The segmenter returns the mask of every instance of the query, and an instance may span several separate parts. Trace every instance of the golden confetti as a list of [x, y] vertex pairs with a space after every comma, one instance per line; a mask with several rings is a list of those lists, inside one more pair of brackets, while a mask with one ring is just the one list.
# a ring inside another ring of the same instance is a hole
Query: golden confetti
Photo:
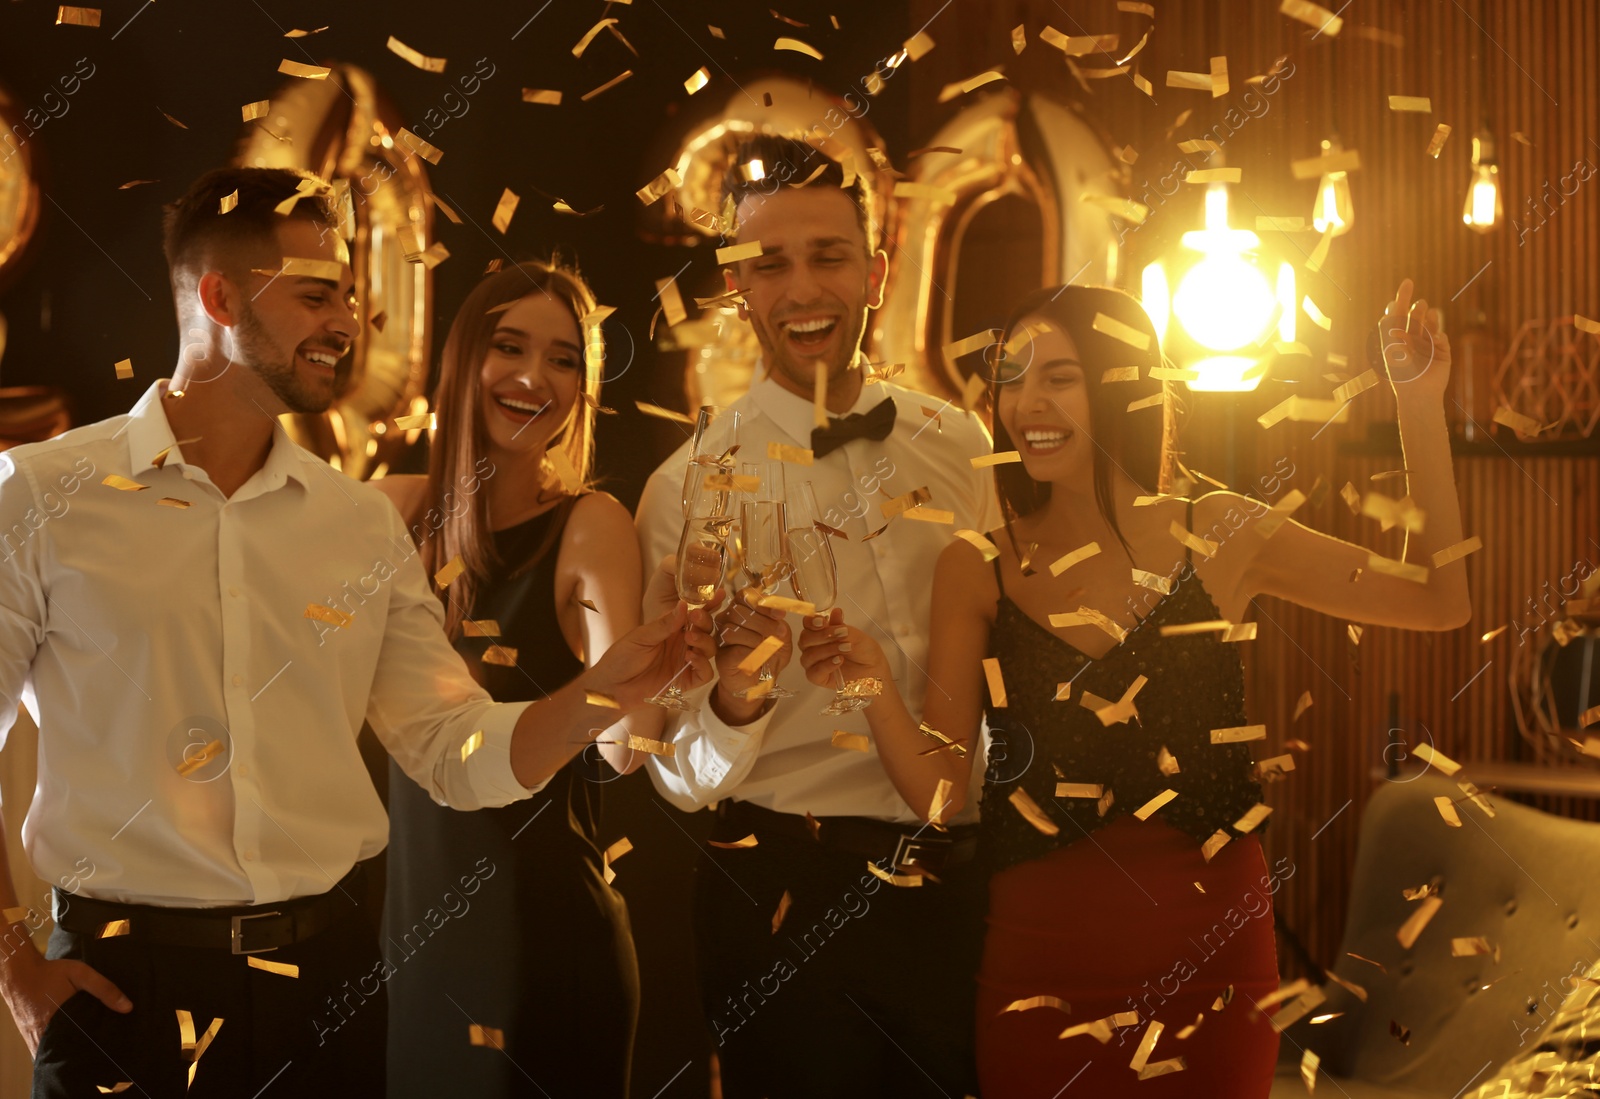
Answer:
[[562, 92], [558, 90], [523, 87], [521, 91], [521, 100], [525, 103], [540, 105], [559, 106], [562, 101]]
[[1536, 436], [1546, 429], [1549, 425], [1541, 426], [1537, 421], [1506, 406], [1502, 405], [1494, 413], [1493, 422], [1509, 427], [1519, 434], [1526, 436]]
[[104, 923], [95, 937], [102, 939], [131, 935], [131, 923], [129, 919], [118, 919]]
[[1169, 579], [1158, 574], [1136, 568], [1132, 568], [1132, 578], [1137, 585], [1164, 594], [1171, 594], [1172, 588], [1172, 583]]
[[949, 807], [950, 795], [953, 789], [953, 784], [951, 780], [942, 777], [936, 785], [934, 792], [930, 800], [930, 805], [927, 817], [928, 822], [942, 829], [943, 819]]
[[484, 739], [482, 730], [476, 730], [462, 743], [459, 754], [462, 763], [466, 762], [470, 756], [482, 746]]
[[953, 524], [955, 517], [953, 511], [932, 508], [921, 506], [914, 506], [906, 510], [903, 514], [905, 519], [936, 523], [948, 525]]
[[1240, 833], [1249, 833], [1262, 823], [1273, 811], [1272, 807], [1262, 803], [1258, 803], [1249, 810], [1234, 823], [1233, 828]]
[[785, 890], [771, 919], [771, 928], [772, 934], [776, 934], [784, 921], [793, 903], [792, 895], [789, 891]]
[[1270, 508], [1267, 514], [1257, 521], [1254, 530], [1264, 538], [1271, 538], [1298, 508], [1305, 502], [1305, 494], [1297, 489], [1288, 493]]
[[[1309, 295], [1304, 295], [1301, 304], [1303, 310], [1311, 320], [1325, 331], [1331, 331], [1332, 319], [1326, 315]], [[1339, 399], [1336, 395], [1335, 399]]]
[[1149, 335], [1112, 317], [1097, 312], [1092, 323], [1093, 330], [1099, 332], [1141, 351], [1148, 350], [1150, 339]]
[[447, 588], [453, 581], [465, 572], [465, 566], [460, 556], [458, 555], [436, 573], [434, 578], [437, 587], [441, 589]]
[[975, 90], [989, 83], [1006, 79], [1003, 73], [996, 70], [988, 70], [965, 80], [951, 83], [945, 86], [937, 97], [937, 102], [944, 103]]
[[636, 196], [643, 205], [651, 205], [680, 186], [682, 182], [678, 172], [673, 168], [668, 168], [643, 187], [636, 191]]
[[997, 548], [987, 537], [973, 530], [967, 529], [962, 529], [954, 532], [955, 536], [962, 539], [972, 545], [982, 555], [984, 562], [992, 562], [1000, 555]]
[[596, 36], [609, 26], [615, 26], [619, 21], [615, 18], [605, 18], [600, 20], [588, 30], [571, 50], [572, 55], [576, 58], [580, 58]]
[[1167, 747], [1163, 746], [1160, 750], [1158, 756], [1158, 769], [1161, 774], [1168, 776], [1179, 773], [1181, 769], [1176, 758]]
[[771, 441], [767, 447], [767, 456], [769, 460], [780, 461], [809, 466], [814, 464], [814, 456], [812, 450]]
[[[1396, 938], [1404, 949], [1411, 949], [1418, 937], [1443, 904], [1442, 898], [1436, 895], [1431, 895], [1421, 899], [1417, 907], [1397, 931]], [[1441, 798], [1444, 803], [1449, 806], [1449, 798]]]
[[1043, 834], [1054, 836], [1059, 834], [1059, 828], [1044, 812], [1026, 791], [1019, 786], [1011, 794], [1008, 799], [1027, 821]]
[[716, 249], [716, 263], [720, 265], [730, 265], [748, 259], [759, 258], [763, 253], [763, 247], [760, 241], [752, 241]]
[[436, 166], [440, 163], [443, 153], [437, 148], [419, 137], [407, 129], [401, 128], [395, 136], [395, 142], [423, 159]]
[[516, 667], [518, 650], [512, 647], [508, 647], [492, 643], [486, 650], [481, 658], [483, 663], [488, 664], [507, 667]]
[[617, 76], [581, 96], [581, 101], [588, 102], [633, 76], [633, 71], [629, 69], [624, 71]]
[[1171, 524], [1169, 529], [1172, 536], [1183, 545], [1207, 558], [1214, 556], [1220, 547], [1218, 543], [1190, 531], [1175, 519]]
[[621, 710], [621, 705], [613, 698], [607, 694], [595, 691], [585, 691], [585, 700], [587, 705], [616, 710]]
[[1225, 619], [1197, 621], [1164, 626], [1160, 627], [1160, 637], [1184, 636], [1212, 632], [1227, 632], [1234, 624]]
[[837, 730], [832, 733], [831, 742], [832, 747], [855, 751], [866, 752], [870, 751], [870, 738], [863, 734]]
[[707, 67], [703, 66], [684, 81], [685, 91], [691, 96], [706, 87], [709, 82], [710, 75]]
[[952, 360], [958, 359], [966, 355], [994, 345], [1002, 333], [999, 329], [987, 329], [943, 346], [943, 353], [946, 358]]
[[1432, 113], [1432, 106], [1430, 97], [1403, 96], [1399, 95], [1388, 95], [1388, 103], [1390, 111], [1403, 112]]
[[729, 850], [750, 848], [758, 845], [758, 837], [752, 833], [739, 840], [730, 842], [711, 840], [707, 841], [710, 846]]
[[1429, 571], [1425, 566], [1387, 558], [1376, 554], [1369, 554], [1366, 567], [1375, 573], [1426, 585], [1429, 579]]
[[1330, 173], [1355, 171], [1361, 168], [1360, 155], [1358, 150], [1342, 150], [1291, 161], [1291, 172], [1296, 180], [1305, 180], [1318, 179], [1322, 176]]
[[298, 964], [271, 961], [251, 954], [247, 959], [247, 966], [272, 974], [294, 978], [299, 978], [299, 968]]
[[1228, 94], [1230, 85], [1227, 61], [1226, 56], [1215, 56], [1210, 58], [1211, 93], [1214, 99]]
[[1423, 530], [1426, 516], [1408, 496], [1399, 500], [1395, 500], [1373, 491], [1362, 499], [1361, 514], [1379, 520], [1384, 531], [1398, 526], [1410, 533], [1418, 533]]
[[1120, 644], [1125, 639], [1127, 630], [1098, 610], [1085, 606], [1081, 606], [1074, 612], [1049, 615], [1049, 622], [1052, 627], [1061, 628], [1084, 625], [1092, 625], [1106, 633]]
[[615, 880], [615, 873], [611, 868], [611, 864], [631, 851], [633, 846], [627, 838], [623, 837], [611, 844], [602, 854], [604, 880], [609, 884]]
[[1330, 37], [1337, 36], [1342, 28], [1343, 20], [1332, 12], [1308, 0], [1283, 0], [1279, 9], [1280, 13], [1312, 26], [1320, 33], [1325, 33]]
[[935, 47], [935, 41], [925, 30], [904, 41], [902, 45], [909, 61], [914, 62], [919, 60]]
[[1580, 330], [1591, 334], [1600, 335], [1600, 320], [1596, 320], [1580, 315], [1574, 314], [1573, 321], [1574, 326]]
[[353, 615], [320, 604], [310, 603], [306, 608], [303, 617], [324, 622], [340, 628], [350, 625], [353, 620]]
[[[1353, 399], [1360, 394], [1378, 385], [1379, 380], [1375, 370], [1369, 369], [1355, 378], [1342, 384], [1335, 389], [1332, 397], [1334, 401], [1342, 403]], [[1305, 303], [1308, 315], [1315, 306], [1307, 296]]]
[[767, 636], [737, 665], [738, 670], [747, 675], [754, 675], [769, 658], [785, 647], [786, 643], [782, 637]]
[[1069, 1003], [1057, 997], [1049, 995], [1037, 995], [1032, 997], [1013, 1001], [1001, 1009], [1000, 1014], [1015, 1011], [1023, 1011], [1041, 1008], [1051, 1008], [1068, 1014], [1072, 1011]]
[[1232, 624], [1226, 629], [1219, 640], [1223, 643], [1232, 643], [1252, 640], [1256, 638], [1258, 624], [1254, 622], [1245, 622], [1247, 623]]
[[[1220, 150], [1221, 146], [1215, 141], [1203, 139], [1187, 140], [1177, 144], [1180, 151], [1187, 154], [1204, 153], [1208, 154]], [[1258, 218], [1258, 222], [1263, 219]]]
[[1291, 723], [1296, 721], [1314, 704], [1310, 690], [1306, 690], [1302, 694], [1297, 702], [1293, 715], [1291, 719]]
[[114, 474], [104, 478], [101, 483], [122, 491], [139, 491], [151, 487]]
[[166, 506], [178, 509], [187, 509], [193, 505], [189, 502], [178, 498], [164, 497], [157, 501], [158, 506]]
[[692, 417], [680, 412], [642, 401], [635, 401], [635, 405], [639, 412], [649, 416], [689, 425], [693, 425], [695, 421]]
[[109, 1088], [102, 1085], [96, 1085], [98, 1093], [103, 1094], [119, 1094], [128, 1090], [133, 1086], [131, 1081], [124, 1081], [116, 1084]]
[[924, 877], [920, 874], [897, 874], [886, 871], [878, 867], [875, 863], [868, 861], [867, 868], [874, 876], [896, 887], [919, 887], [923, 885]]
[[986, 680], [992, 706], [996, 708], [1005, 708], [1007, 704], [1006, 691], [999, 662], [997, 658], [990, 657], [983, 660], [982, 665]]
[[1210, 730], [1210, 744], [1215, 745], [1243, 742], [1257, 740], [1264, 740], [1266, 736], [1266, 725], [1249, 725], [1244, 726], [1214, 729]]
[[1054, 701], [1069, 701], [1071, 694], [1071, 681], [1058, 683], [1053, 698]]
[[1020, 55], [1026, 47], [1027, 43], [1025, 28], [1023, 24], [1019, 24], [1011, 30], [1011, 43], [1014, 53]]
[[1431, 137], [1425, 151], [1430, 158], [1437, 159], [1452, 131], [1452, 127], [1444, 123], [1440, 123]]
[[280, 64], [278, 72], [293, 77], [314, 80], [322, 80], [327, 78], [332, 70], [328, 67], [303, 64], [285, 58]]
[[1139, 380], [1140, 374], [1137, 366], [1111, 368], [1103, 371], [1100, 380], [1102, 385], [1120, 382], [1131, 382]]
[[1256, 231], [1300, 232], [1306, 230], [1306, 223], [1304, 217], [1289, 217], [1257, 216], [1255, 225]]
[[486, 1026], [476, 1023], [469, 1023], [469, 1043], [473, 1046], [503, 1051], [505, 1047], [504, 1032], [499, 1028]]
[[823, 60], [823, 54], [814, 47], [798, 39], [790, 37], [779, 37], [774, 43], [773, 47], [774, 51], [787, 51], [800, 53], [818, 60]]
[[392, 34], [385, 45], [388, 50], [422, 71], [434, 73], [444, 73], [447, 59], [426, 56], [419, 51], [405, 44]]
[[501, 637], [501, 629], [498, 621], [493, 619], [475, 620], [463, 620], [462, 631], [464, 637]]
[[919, 732], [928, 737], [938, 742], [935, 748], [929, 749], [921, 754], [925, 755], [948, 748], [958, 755], [963, 757], [968, 753], [964, 742], [955, 741], [930, 726], [925, 721], [919, 724]]
[[1091, 798], [1097, 800], [1104, 795], [1104, 784], [1058, 782], [1055, 791], [1055, 797], [1066, 797]]
[[58, 6], [57, 16], [55, 21], [56, 25], [72, 25], [90, 27], [100, 27], [102, 11], [98, 8], [67, 6]]
[[1495, 956], [1497, 961], [1499, 952], [1497, 948], [1491, 945], [1487, 937], [1477, 936], [1475, 937], [1456, 937], [1451, 939], [1451, 952], [1453, 957], [1466, 957], [1484, 955]]
[[311, 30], [297, 29], [292, 29], [284, 33], [283, 37], [293, 39], [307, 37], [320, 33], [329, 29], [328, 25]]
[[1113, 724], [1124, 723], [1139, 716], [1133, 700], [1139, 692], [1148, 682], [1145, 676], [1141, 675], [1136, 677], [1117, 702], [1112, 703], [1099, 698], [1091, 692], [1085, 692], [1080, 699], [1080, 704], [1093, 710], [1096, 716], [1106, 728]]
[[507, 232], [511, 221], [521, 198], [508, 188], [504, 188], [491, 218], [492, 225], [503, 234]]
[[1328, 255], [1335, 232], [1335, 227], [1330, 226], [1322, 235], [1304, 265], [1307, 270], [1314, 272], [1319, 272]]
[[1462, 765], [1429, 744], [1420, 744], [1414, 749], [1414, 753], [1426, 763], [1436, 768], [1446, 777], [1451, 777], [1460, 771]]
[[1081, 562], [1100, 553], [1101, 549], [1097, 542], [1092, 541], [1057, 559], [1049, 565], [1049, 571], [1053, 577], [1058, 577], [1068, 569]]
[[1166, 86], [1170, 88], [1205, 91], [1209, 92], [1213, 91], [1213, 78], [1209, 72], [1202, 73], [1173, 70], [1169, 70], [1166, 75]]
[[1585, 728], [1600, 721], [1600, 704], [1586, 710], [1580, 715], [1578, 723], [1578, 728]]
[[1204, 861], [1208, 863], [1232, 838], [1226, 831], [1219, 829], [1202, 844], [1201, 852]]

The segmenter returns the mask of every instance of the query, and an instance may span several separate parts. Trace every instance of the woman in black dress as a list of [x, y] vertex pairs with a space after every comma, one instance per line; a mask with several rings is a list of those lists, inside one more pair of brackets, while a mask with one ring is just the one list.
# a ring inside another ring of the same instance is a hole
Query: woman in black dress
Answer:
[[[638, 766], [628, 735], [659, 738], [662, 710], [649, 706], [571, 746], [572, 758], [534, 798], [502, 808], [463, 813], [437, 806], [399, 768], [391, 767], [388, 884], [384, 949], [390, 965], [388, 1091], [391, 1097], [475, 1096], [625, 1097], [638, 1010], [638, 973], [625, 902], [608, 880], [598, 822], [603, 782]], [[465, 570], [443, 593], [448, 635], [493, 697], [501, 701], [532, 700], [571, 680], [640, 620], [642, 570], [631, 516], [614, 497], [587, 489], [603, 358], [598, 331], [583, 319], [595, 311], [595, 297], [573, 269], [528, 261], [487, 276], [462, 304], [444, 348], [437, 400], [437, 425], [427, 477], [389, 477], [376, 481], [405, 515], [431, 575], [459, 559]]]
[[[1367, 549], [1321, 534], [1288, 518], [1303, 497], [1291, 489], [1273, 507], [1233, 492], [1154, 494], [1170, 484], [1171, 425], [1155, 329], [1135, 299], [1115, 289], [1067, 286], [1030, 294], [1012, 317], [993, 385], [996, 453], [1015, 450], [1019, 460], [994, 467], [1006, 527], [973, 541], [955, 540], [939, 559], [934, 580], [926, 721], [960, 749], [925, 734], [891, 686], [866, 710], [882, 764], [908, 804], [932, 820], [951, 817], [966, 800], [980, 721], [986, 714], [993, 739], [983, 789], [980, 846], [994, 872], [978, 997], [977, 1052], [984, 1099], [1059, 1094], [1199, 1099], [1261, 1099], [1270, 1092], [1278, 1035], [1254, 1003], [1278, 986], [1270, 897], [1295, 870], [1282, 859], [1269, 872], [1257, 833], [1267, 813], [1251, 760], [1263, 731], [1246, 718], [1238, 629], [1257, 595], [1271, 595], [1350, 620], [1415, 629], [1455, 629], [1469, 618], [1461, 528], [1442, 404], [1450, 363], [1448, 342], [1405, 280], [1381, 323], [1412, 499], [1427, 521], [1406, 538], [1407, 568], [1377, 563]], [[800, 656], [814, 682], [875, 676], [890, 682], [889, 666], [869, 634], [841, 624], [838, 614], [803, 631]]]

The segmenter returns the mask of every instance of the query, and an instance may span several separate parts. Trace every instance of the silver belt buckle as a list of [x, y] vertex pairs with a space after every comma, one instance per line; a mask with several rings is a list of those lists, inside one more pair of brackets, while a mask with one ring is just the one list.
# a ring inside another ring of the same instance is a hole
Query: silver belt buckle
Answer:
[[242, 938], [241, 925], [243, 921], [274, 916], [281, 916], [280, 912], [275, 911], [270, 912], [231, 917], [230, 952], [235, 955], [245, 955], [266, 952], [277, 949], [277, 947], [269, 947], [247, 950], [242, 948]]

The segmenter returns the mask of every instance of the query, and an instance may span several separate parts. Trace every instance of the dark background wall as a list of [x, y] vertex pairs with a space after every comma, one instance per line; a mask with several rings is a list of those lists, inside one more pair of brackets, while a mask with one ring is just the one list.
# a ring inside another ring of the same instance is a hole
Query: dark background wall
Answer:
[[[597, 453], [604, 485], [631, 507], [648, 472], [683, 438], [675, 425], [639, 416], [635, 398], [682, 409], [682, 355], [657, 355], [647, 338], [655, 282], [689, 264], [681, 285], [715, 277], [712, 249], [647, 245], [638, 235], [641, 207], [632, 193], [666, 167], [678, 133], [752, 75], [782, 70], [845, 89], [898, 47], [910, 30], [904, 1], [836, 6], [836, 31], [823, 4], [784, 1], [783, 14], [811, 25], [803, 30], [778, 21], [763, 6], [731, 3], [461, 2], [447, 4], [104, 0], [100, 29], [54, 25], [56, 5], [29, 1], [0, 3], [0, 79], [23, 106], [41, 109], [60, 77], [94, 71], [27, 143], [43, 168], [46, 199], [30, 257], [0, 296], [9, 331], [0, 385], [51, 384], [69, 391], [80, 424], [125, 411], [153, 379], [170, 375], [178, 345], [159, 239], [161, 205], [236, 151], [242, 104], [270, 97], [288, 78], [276, 71], [281, 60], [354, 62], [374, 74], [404, 124], [416, 130], [466, 72], [494, 71], [430, 140], [446, 153], [430, 182], [465, 218], [460, 227], [436, 217], [435, 232], [452, 254], [435, 272], [435, 353], [458, 305], [491, 259], [548, 255], [552, 247], [577, 258], [601, 300], [619, 310], [605, 325], [611, 352], [604, 401], [619, 414], [600, 418]], [[660, 803], [642, 772], [609, 786], [604, 839], [629, 836], [635, 850], [618, 864], [618, 885], [628, 896], [643, 969], [644, 1004], [634, 1078], [640, 1095], [706, 1096], [708, 1048], [694, 987], [687, 919], [688, 890], [708, 814], [686, 816]], [[890, 83], [869, 114], [896, 156], [907, 151], [907, 87]], [[615, 16], [640, 57], [603, 32], [579, 60], [569, 52], [585, 31], [603, 16]], [[449, 63], [443, 75], [421, 72], [385, 49], [389, 35]], [[507, 235], [494, 231], [489, 218], [505, 186], [524, 197]], [[771, 49], [782, 34], [804, 38], [824, 53], [824, 62]], [[558, 109], [521, 103], [523, 86], [565, 90]], [[635, 76], [587, 104], [578, 97], [629, 67]], [[682, 82], [704, 64], [712, 84], [690, 100]], [[586, 218], [557, 214], [549, 207], [557, 195], [578, 210], [604, 209]], [[125, 357], [134, 362], [135, 379], [117, 382], [111, 367]], [[284, 31], [326, 26], [319, 35], [286, 40]], [[135, 178], [155, 182], [119, 191]]]

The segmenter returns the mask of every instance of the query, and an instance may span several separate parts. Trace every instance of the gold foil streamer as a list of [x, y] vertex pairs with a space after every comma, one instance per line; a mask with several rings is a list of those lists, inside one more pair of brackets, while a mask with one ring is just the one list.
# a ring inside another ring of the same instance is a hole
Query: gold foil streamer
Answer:
[[668, 168], [643, 187], [636, 191], [636, 196], [643, 205], [649, 206], [681, 185], [681, 178], [675, 168]]
[[1013, 1001], [1001, 1009], [1000, 1014], [1015, 1011], [1023, 1011], [1041, 1008], [1050, 1008], [1070, 1014], [1071, 1010], [1070, 1004], [1056, 996], [1048, 995], [1037, 995], [1032, 997]]
[[491, 221], [494, 227], [503, 234], [507, 232], [513, 216], [520, 200], [519, 196], [508, 188], [504, 188], [492, 216]]
[[814, 47], [803, 41], [792, 37], [779, 37], [774, 43], [773, 47], [774, 51], [787, 51], [800, 53], [820, 61], [823, 60], [823, 54]]
[[292, 978], [299, 978], [299, 968], [298, 964], [271, 961], [251, 954], [247, 959], [247, 965], [265, 972]]
[[293, 77], [316, 80], [322, 80], [327, 78], [331, 71], [329, 67], [309, 65], [285, 59], [280, 62], [278, 72]]
[[395, 136], [395, 142], [423, 159], [436, 166], [440, 163], [442, 156], [442, 151], [419, 137], [407, 129], [401, 128]]
[[507, 667], [516, 667], [518, 649], [497, 644], [491, 644], [486, 650], [481, 658], [483, 663], [488, 664]]
[[1057, 782], [1055, 797], [1091, 798], [1097, 800], [1104, 795], [1104, 784]]
[[407, 45], [392, 34], [385, 45], [388, 50], [422, 71], [440, 74], [444, 73], [447, 62], [445, 58], [430, 57]]
[[1244, 742], [1256, 740], [1264, 740], [1266, 736], [1266, 725], [1249, 725], [1245, 726], [1223, 728], [1210, 730], [1210, 744], [1215, 745]]
[[1057, 577], [1068, 569], [1081, 562], [1100, 553], [1101, 549], [1097, 542], [1092, 541], [1057, 559], [1049, 565], [1049, 571], [1053, 577]]
[[559, 90], [522, 87], [521, 92], [521, 100], [525, 103], [540, 105], [560, 106], [563, 93]]
[[1097, 312], [1091, 325], [1094, 330], [1135, 348], [1140, 351], [1148, 350], [1150, 339], [1149, 335], [1112, 317]]
[[70, 6], [58, 6], [55, 25], [71, 25], [89, 27], [99, 27], [101, 23], [102, 10], [97, 8]]
[[582, 102], [588, 102], [633, 76], [633, 71], [629, 69], [601, 85], [583, 94], [580, 98]]
[[997, 658], [990, 657], [983, 659], [982, 664], [992, 705], [996, 708], [1005, 708], [1007, 704], [1007, 695], [999, 662]]
[[988, 70], [962, 81], [955, 82], [947, 85], [942, 89], [937, 97], [937, 102], [944, 103], [992, 82], [1006, 79], [1003, 73], [996, 70]]
[[839, 730], [834, 730], [830, 741], [832, 747], [853, 751], [866, 752], [870, 751], [870, 738], [863, 734]]
[[730, 850], [750, 848], [759, 845], [758, 837], [752, 833], [737, 841], [729, 842], [713, 840], [707, 841], [710, 846]]
[[117, 475], [113, 474], [102, 479], [102, 484], [123, 491], [139, 491], [151, 487]]
[[1343, 20], [1332, 12], [1325, 8], [1308, 0], [1282, 0], [1279, 11], [1283, 14], [1307, 24], [1316, 29], [1318, 33], [1325, 33], [1330, 37], [1336, 37], [1342, 28]]
[[1026, 791], [1019, 786], [1011, 792], [1008, 800], [1028, 822], [1043, 834], [1053, 836], [1059, 834], [1059, 828], [1044, 812]]
[[465, 763], [483, 744], [484, 738], [482, 730], [475, 730], [462, 744], [459, 753], [461, 762]]
[[1388, 106], [1391, 111], [1404, 112], [1432, 113], [1432, 106], [1430, 97], [1423, 97], [1396, 95], [1388, 95]]
[[1429, 579], [1429, 570], [1426, 566], [1391, 559], [1375, 554], [1369, 554], [1366, 567], [1375, 573], [1426, 585]]
[[469, 1045], [504, 1051], [505, 1043], [503, 1029], [491, 1027], [476, 1023], [469, 1023]]
[[985, 562], [992, 562], [1000, 555], [997, 548], [987, 537], [973, 530], [967, 529], [961, 529], [954, 532], [955, 536], [967, 542], [980, 552]]
[[[807, 448], [796, 447], [770, 440], [767, 447], [767, 456], [769, 460], [788, 462], [794, 464], [809, 466], [814, 464], [814, 456], [813, 451]], [[690, 419], [685, 418], [685, 423], [692, 423]]]
[[1242, 182], [1242, 171], [1238, 168], [1216, 168], [1212, 169], [1189, 170], [1186, 174], [1183, 182], [1194, 184], [1223, 182], [1232, 183]]
[[[1421, 899], [1416, 908], [1397, 931], [1396, 936], [1399, 943], [1404, 949], [1411, 949], [1418, 937], [1443, 904], [1442, 898], [1436, 895], [1431, 895]], [[1444, 798], [1445, 803], [1449, 804], [1449, 798]]]
[[785, 639], [775, 636], [767, 636], [736, 666], [738, 670], [747, 675], [754, 675], [767, 660], [785, 647]]
[[613, 863], [631, 851], [634, 845], [624, 836], [611, 844], [603, 853], [603, 874], [605, 881], [609, 884], [615, 880], [615, 872], [610, 868]]

